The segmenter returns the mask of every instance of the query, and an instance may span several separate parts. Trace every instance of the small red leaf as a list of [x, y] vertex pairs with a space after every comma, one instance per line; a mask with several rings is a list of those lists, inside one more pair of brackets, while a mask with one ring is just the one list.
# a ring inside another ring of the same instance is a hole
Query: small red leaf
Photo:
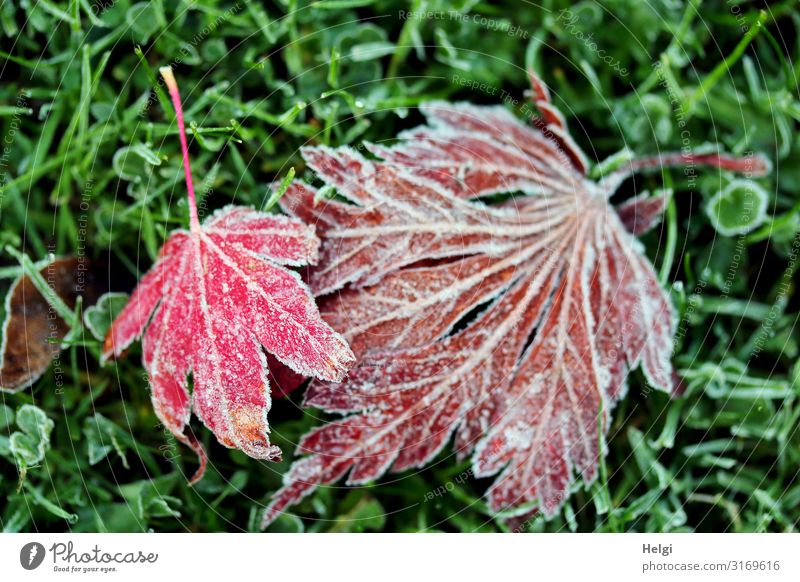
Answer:
[[[239, 449], [256, 459], [279, 460], [281, 451], [270, 442], [267, 414], [271, 406], [266, 351], [297, 374], [339, 382], [355, 359], [344, 339], [322, 320], [311, 293], [298, 275], [282, 265], [300, 266], [317, 261], [318, 240], [312, 228], [295, 219], [232, 206], [219, 210], [201, 226], [197, 218], [179, 95], [170, 70], [162, 70], [175, 105], [180, 132], [190, 204], [191, 230], [173, 232], [162, 249], [158, 261], [141, 281], [124, 310], [114, 322], [105, 341], [104, 357], [119, 356], [135, 339], [143, 335], [144, 366], [148, 373], [156, 415], [177, 438], [196, 449], [202, 464], [193, 480], [201, 478], [205, 459], [198, 441], [186, 431], [192, 410], [225, 446]], [[187, 375], [192, 372], [193, 390], [189, 394]]]
[[[548, 89], [533, 75], [533, 96], [541, 117], [534, 116], [531, 129], [502, 108], [437, 102], [422, 107], [430, 125], [403, 133], [395, 147], [365, 145], [380, 160], [369, 160], [351, 149], [310, 148], [302, 153], [318, 177], [352, 204], [322, 199], [311, 186], [294, 183], [281, 202], [286, 210], [316, 227], [322, 241], [320, 264], [310, 270], [310, 284], [317, 294], [336, 292], [320, 304], [325, 319], [344, 334], [361, 361], [343, 384], [311, 382], [305, 403], [325, 410], [349, 415], [312, 430], [301, 442], [297, 452], [305, 456], [294, 464], [264, 516], [265, 525], [317, 487], [345, 477], [353, 485], [377, 479], [388, 470], [398, 471], [427, 464], [453, 437], [457, 456], [471, 455], [475, 476], [498, 476], [486, 495], [491, 509], [521, 515], [535, 508], [550, 516], [562, 505], [575, 478], [593, 481], [603, 446], [602, 419], [625, 393], [628, 371], [640, 366], [652, 387], [670, 392], [675, 385], [671, 361], [675, 313], [639, 243], [631, 236], [652, 226], [663, 210], [664, 199], [635, 200], [617, 214], [607, 200], [629, 173], [621, 172], [596, 184], [586, 177], [587, 160], [566, 132], [564, 118], [550, 102]], [[690, 162], [734, 169], [744, 166], [742, 161], [724, 156], [689, 156]], [[523, 192], [500, 205], [485, 205], [475, 200], [491, 194]], [[686, 162], [686, 156], [668, 154], [657, 159], [664, 164]], [[653, 167], [652, 158], [631, 163], [631, 171]], [[766, 166], [756, 157], [752, 171]]]

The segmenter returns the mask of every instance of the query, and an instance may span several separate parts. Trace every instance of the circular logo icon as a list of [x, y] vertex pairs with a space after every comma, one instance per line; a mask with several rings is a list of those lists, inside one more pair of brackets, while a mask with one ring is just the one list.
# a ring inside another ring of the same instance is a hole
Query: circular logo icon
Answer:
[[37, 542], [30, 542], [23, 546], [20, 552], [20, 562], [23, 568], [27, 570], [33, 570], [40, 566], [45, 557], [45, 549], [43, 545]]

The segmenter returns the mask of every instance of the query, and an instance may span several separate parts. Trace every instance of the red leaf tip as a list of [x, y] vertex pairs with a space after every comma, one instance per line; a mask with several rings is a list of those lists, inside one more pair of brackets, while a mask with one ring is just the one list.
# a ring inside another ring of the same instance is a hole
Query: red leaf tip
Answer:
[[169, 91], [172, 92], [177, 92], [178, 88], [177, 83], [172, 70], [170, 66], [164, 66], [159, 68], [160, 73], [164, 79]]

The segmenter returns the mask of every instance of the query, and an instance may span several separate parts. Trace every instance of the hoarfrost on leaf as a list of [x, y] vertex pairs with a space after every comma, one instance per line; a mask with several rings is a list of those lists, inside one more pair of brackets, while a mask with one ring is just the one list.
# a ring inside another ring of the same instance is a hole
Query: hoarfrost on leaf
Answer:
[[[297, 459], [264, 515], [264, 526], [317, 487], [344, 478], [352, 485], [374, 481], [388, 470], [399, 471], [426, 464], [453, 438], [457, 457], [471, 456], [475, 476], [497, 476], [487, 495], [489, 507], [496, 512], [524, 513], [534, 506], [549, 516], [561, 507], [576, 476], [588, 483], [596, 477], [602, 439], [600, 420], [624, 394], [628, 372], [640, 366], [653, 387], [670, 392], [675, 386], [671, 357], [675, 313], [635, 235], [655, 225], [669, 194], [631, 199], [617, 213], [607, 200], [631, 173], [676, 164], [704, 165], [732, 170], [766, 171], [767, 164], [760, 158], [742, 160], [719, 154], [667, 154], [659, 157], [626, 160], [598, 183], [587, 179], [588, 160], [571, 138], [543, 83], [531, 74], [535, 103], [540, 113], [528, 128], [504, 108], [437, 102], [422, 106], [429, 124], [400, 134], [397, 146], [364, 145], [376, 159], [367, 159], [352, 148], [304, 148], [304, 158], [326, 189], [334, 188], [347, 202], [330, 199], [308, 184], [294, 182], [280, 202], [286, 211], [316, 227], [322, 242], [319, 265], [310, 269], [309, 278], [326, 320], [346, 337], [360, 361], [344, 383], [311, 382], [305, 404], [346, 415], [309, 432], [299, 443]], [[478, 200], [491, 195], [524, 193], [491, 206]]]
[[[143, 336], [144, 366], [148, 374], [155, 413], [176, 438], [195, 449], [201, 464], [192, 481], [202, 477], [206, 456], [196, 437], [187, 429], [191, 411], [196, 414], [224, 446], [240, 449], [251, 457], [273, 461], [280, 459], [280, 448], [270, 443], [267, 416], [271, 406], [266, 350], [277, 360], [298, 374], [330, 381], [341, 381], [355, 359], [345, 340], [323, 321], [310, 292], [297, 273], [284, 268], [316, 262], [319, 242], [312, 228], [295, 219], [261, 212], [246, 207], [226, 206], [200, 225], [195, 202], [182, 111], [177, 86], [169, 68], [161, 69], [175, 105], [189, 199], [190, 231], [174, 231], [164, 245], [154, 266], [142, 279], [127, 304], [113, 324], [105, 340], [104, 357], [119, 356], [136, 338]], [[194, 391], [189, 395], [187, 377], [191, 371]]]

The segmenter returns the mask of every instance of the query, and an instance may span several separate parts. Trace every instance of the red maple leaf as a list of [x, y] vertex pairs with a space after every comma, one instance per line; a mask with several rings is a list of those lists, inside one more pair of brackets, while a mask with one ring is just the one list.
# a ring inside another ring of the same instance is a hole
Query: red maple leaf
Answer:
[[[312, 228], [295, 219], [264, 213], [246, 207], [228, 206], [216, 212], [201, 226], [197, 213], [181, 104], [177, 86], [169, 67], [161, 70], [175, 106], [187, 185], [190, 215], [190, 231], [174, 231], [163, 246], [156, 263], [140, 282], [124, 310], [114, 322], [105, 340], [104, 358], [118, 355], [143, 333], [143, 364], [148, 373], [156, 415], [177, 438], [192, 447], [200, 457], [200, 467], [191, 481], [201, 478], [205, 465], [205, 452], [187, 427], [192, 411], [212, 430], [220, 443], [260, 459], [279, 460], [281, 450], [270, 442], [267, 414], [271, 406], [266, 350], [279, 361], [302, 375], [340, 382], [355, 359], [345, 340], [323, 321], [310, 292], [299, 276], [281, 265], [298, 266], [316, 262], [319, 242]], [[186, 376], [191, 372], [194, 386], [190, 395]]]
[[[520, 514], [535, 508], [550, 516], [561, 506], [576, 475], [588, 483], [595, 479], [608, 413], [625, 392], [628, 372], [640, 366], [651, 386], [669, 392], [675, 387], [671, 361], [675, 313], [634, 233], [641, 233], [658, 222], [666, 197], [635, 198], [616, 211], [607, 202], [622, 181], [635, 170], [677, 163], [765, 172], [762, 158], [742, 160], [719, 155], [671, 155], [637, 160], [597, 183], [586, 178], [587, 159], [567, 134], [564, 119], [551, 103], [546, 87], [532, 75], [534, 101], [540, 113], [528, 128], [504, 108], [435, 102], [422, 108], [430, 125], [404, 132], [395, 146], [365, 145], [376, 159], [368, 159], [352, 149], [308, 148], [302, 154], [318, 178], [350, 203], [331, 200], [307, 184], [295, 183], [281, 202], [286, 210], [316, 227], [322, 241], [320, 265], [309, 272], [313, 292], [329, 296], [321, 308], [327, 321], [344, 333], [360, 360], [344, 384], [316, 382], [310, 386], [305, 403], [327, 411], [351, 414], [310, 431], [299, 444], [297, 453], [307, 455], [295, 462], [264, 516], [264, 525], [319, 486], [344, 477], [351, 486], [375, 480], [391, 468], [395, 472], [427, 464], [454, 435], [456, 455], [472, 455], [473, 473], [480, 478], [500, 473], [486, 495], [491, 510]], [[476, 200], [489, 195], [522, 192], [494, 206]]]

